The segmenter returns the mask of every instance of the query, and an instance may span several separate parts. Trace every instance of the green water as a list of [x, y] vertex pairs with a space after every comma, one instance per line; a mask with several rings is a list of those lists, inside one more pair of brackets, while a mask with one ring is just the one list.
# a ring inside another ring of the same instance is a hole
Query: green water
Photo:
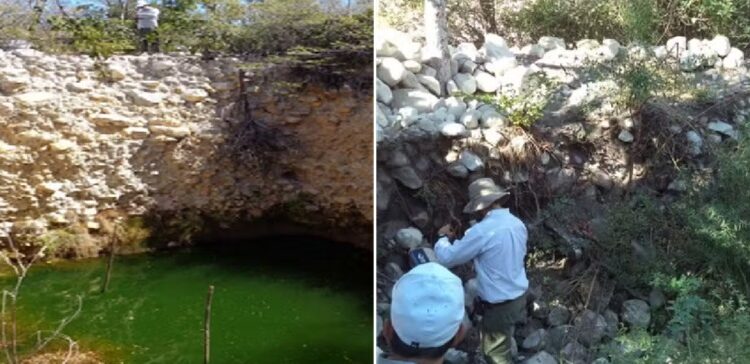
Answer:
[[53, 329], [61, 319], [74, 310], [77, 295], [84, 295], [83, 310], [64, 332], [78, 341], [83, 350], [95, 352], [108, 363], [203, 363], [203, 323], [205, 299], [208, 285], [215, 285], [211, 330], [211, 363], [372, 363], [372, 293], [371, 253], [321, 244], [292, 241], [253, 243], [259, 248], [239, 250], [235, 247], [164, 254], [121, 257], [116, 258], [109, 292], [100, 294], [105, 263], [103, 259], [35, 266], [23, 286], [19, 303], [19, 321], [27, 339], [38, 329]]

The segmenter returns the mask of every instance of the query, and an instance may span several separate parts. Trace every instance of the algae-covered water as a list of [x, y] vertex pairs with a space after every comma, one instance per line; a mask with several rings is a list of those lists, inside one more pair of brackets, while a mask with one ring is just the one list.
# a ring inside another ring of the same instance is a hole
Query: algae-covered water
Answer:
[[106, 261], [101, 259], [34, 266], [23, 286], [19, 302], [19, 325], [28, 339], [33, 331], [40, 329], [51, 330], [76, 307], [76, 295], [83, 295], [83, 310], [64, 332], [78, 341], [84, 351], [93, 351], [107, 363], [203, 363], [203, 327], [206, 292], [209, 285], [215, 285], [211, 326], [211, 363], [367, 363], [372, 361], [372, 290], [371, 253], [330, 244], [293, 239], [285, 241], [252, 242], [253, 248], [239, 249], [235, 246], [209, 249], [205, 248], [184, 252], [116, 257], [109, 290], [104, 294], [100, 293]]

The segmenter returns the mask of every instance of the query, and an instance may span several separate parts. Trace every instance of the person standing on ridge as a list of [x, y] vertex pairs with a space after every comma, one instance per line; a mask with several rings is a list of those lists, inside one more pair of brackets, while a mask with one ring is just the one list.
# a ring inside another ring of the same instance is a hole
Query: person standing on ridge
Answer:
[[480, 178], [471, 183], [469, 187], [470, 201], [463, 210], [464, 213], [477, 213], [483, 216], [482, 220], [474, 225], [466, 231], [463, 238], [449, 242], [454, 237], [449, 224], [441, 228], [438, 234], [441, 236], [434, 246], [434, 250], [439, 263], [449, 268], [473, 261], [477, 277], [479, 302], [478, 308], [482, 314], [482, 321], [480, 326], [481, 350], [489, 364], [503, 364], [512, 362], [510, 350], [515, 324], [525, 320], [526, 294], [528, 286], [524, 260], [527, 250], [527, 229], [523, 222], [502, 205], [503, 198], [510, 194], [497, 186], [491, 178]]
[[158, 9], [152, 6], [145, 0], [138, 0], [136, 11], [137, 27], [140, 43], [140, 51], [150, 53], [159, 52], [159, 43], [156, 32], [158, 25], [158, 19], [160, 12]]

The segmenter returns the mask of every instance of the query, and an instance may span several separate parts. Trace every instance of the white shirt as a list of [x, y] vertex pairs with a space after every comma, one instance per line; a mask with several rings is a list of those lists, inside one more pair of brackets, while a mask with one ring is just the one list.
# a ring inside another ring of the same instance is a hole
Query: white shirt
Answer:
[[519, 297], [528, 289], [528, 281], [525, 270], [524, 260], [527, 250], [527, 229], [522, 221], [510, 213], [509, 209], [497, 209], [489, 212], [484, 219], [467, 230], [463, 238], [455, 241], [452, 245], [446, 237], [439, 238], [434, 248], [439, 263], [449, 268], [465, 263], [473, 259], [478, 283], [478, 294], [484, 300], [491, 303], [496, 303], [514, 299]]
[[149, 6], [145, 6], [137, 9], [136, 17], [138, 21], [137, 26], [138, 29], [153, 29], [157, 28], [158, 24], [158, 18], [160, 11], [157, 9]]

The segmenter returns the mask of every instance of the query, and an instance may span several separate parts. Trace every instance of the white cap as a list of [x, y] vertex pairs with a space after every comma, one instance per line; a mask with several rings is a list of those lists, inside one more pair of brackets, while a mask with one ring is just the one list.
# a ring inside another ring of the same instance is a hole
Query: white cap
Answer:
[[148, 4], [146, 0], [138, 0], [137, 3], [136, 7], [142, 7], [147, 5]]
[[421, 348], [433, 348], [442, 346], [449, 342], [458, 332], [465, 314], [464, 305], [464, 291], [460, 279], [444, 267], [437, 263], [430, 262], [418, 265], [402, 276], [393, 287], [391, 309], [390, 313], [392, 325], [399, 338], [406, 344]]

